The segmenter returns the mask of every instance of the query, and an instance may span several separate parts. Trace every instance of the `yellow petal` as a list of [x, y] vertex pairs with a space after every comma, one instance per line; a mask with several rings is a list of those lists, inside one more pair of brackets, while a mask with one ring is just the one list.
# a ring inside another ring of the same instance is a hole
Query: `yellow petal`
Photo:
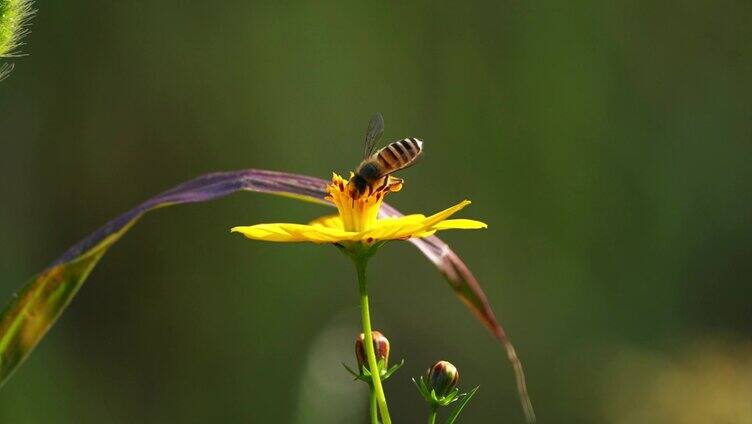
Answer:
[[399, 219], [417, 221], [426, 219], [426, 216], [423, 214], [407, 214], [409, 215], [404, 215]]
[[342, 220], [339, 215], [326, 215], [328, 216], [323, 216], [315, 220], [311, 221], [309, 225], [316, 226], [320, 226], [332, 228], [339, 229], [343, 230], [344, 228]]
[[416, 220], [411, 217], [402, 217], [398, 218], [392, 218], [378, 221], [378, 225], [366, 231], [360, 233], [360, 240], [371, 238], [375, 240], [387, 240], [407, 238], [417, 232], [421, 232], [425, 230], [425, 226], [423, 220]]
[[276, 223], [272, 224], [259, 224], [251, 226], [241, 226], [232, 228], [231, 232], [238, 232], [251, 239], [267, 241], [282, 242], [297, 242], [308, 241], [316, 243], [330, 243], [345, 240], [352, 240], [356, 235], [356, 233], [348, 232], [338, 229], [320, 226], [285, 223]]
[[376, 221], [373, 228], [381, 227], [386, 226], [391, 226], [397, 224], [401, 225], [410, 224], [415, 224], [419, 223], [422, 225], [426, 218], [425, 215], [419, 214], [411, 214], [397, 217], [395, 216], [387, 217], [379, 219]]
[[439, 222], [431, 227], [436, 230], [457, 229], [480, 229], [487, 228], [487, 224], [479, 221], [467, 219], [450, 219]]
[[432, 230], [430, 231], [426, 231], [415, 233], [410, 236], [412, 238], [422, 238], [429, 237], [435, 234], [436, 232], [436, 230]]
[[426, 218], [425, 223], [426, 227], [432, 227], [436, 224], [448, 218], [471, 203], [469, 200], [463, 200], [463, 201], [453, 206]]
[[419, 214], [415, 214], [398, 217], [389, 217], [378, 220], [373, 228], [360, 233], [358, 238], [362, 240], [368, 239], [381, 240], [403, 239], [411, 237], [427, 237], [433, 235], [437, 230], [454, 229], [475, 229], [487, 227], [484, 223], [477, 221], [465, 219], [461, 219], [445, 220], [469, 204], [471, 202], [465, 199], [464, 201], [442, 211], [429, 217]]
[[421, 222], [417, 222], [409, 220], [393, 220], [363, 233], [359, 238], [364, 239], [370, 237], [374, 239], [389, 240], [393, 239], [420, 238], [432, 236], [437, 230], [462, 229], [478, 229], [487, 228], [486, 224], [479, 221], [467, 219], [448, 219], [440, 222], [430, 227], [425, 225], [425, 221]]

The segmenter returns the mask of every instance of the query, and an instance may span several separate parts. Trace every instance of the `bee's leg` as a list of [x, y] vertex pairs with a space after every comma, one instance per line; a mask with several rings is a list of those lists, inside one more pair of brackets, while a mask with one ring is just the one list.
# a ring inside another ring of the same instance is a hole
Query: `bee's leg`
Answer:
[[403, 184], [404, 180], [400, 178], [394, 177], [390, 175], [385, 178], [385, 182], [382, 190], [386, 190], [391, 191], [392, 188], [397, 186], [401, 186]]
[[381, 178], [383, 178], [383, 183], [379, 188], [380, 191], [382, 191], [386, 189], [389, 184], [389, 179], [390, 181], [391, 176], [386, 176]]

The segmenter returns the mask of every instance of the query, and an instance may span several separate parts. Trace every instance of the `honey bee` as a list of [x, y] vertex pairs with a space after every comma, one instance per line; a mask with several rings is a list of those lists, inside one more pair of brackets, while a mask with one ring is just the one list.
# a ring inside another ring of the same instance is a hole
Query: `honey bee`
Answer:
[[384, 188], [389, 184], [394, 182], [399, 183], [400, 179], [390, 176], [390, 174], [413, 165], [423, 152], [422, 147], [423, 141], [416, 138], [407, 138], [393, 142], [374, 152], [375, 144], [382, 136], [384, 129], [384, 122], [381, 114], [377, 113], [371, 118], [366, 134], [363, 159], [347, 185], [353, 198], [359, 198], [365, 194]]

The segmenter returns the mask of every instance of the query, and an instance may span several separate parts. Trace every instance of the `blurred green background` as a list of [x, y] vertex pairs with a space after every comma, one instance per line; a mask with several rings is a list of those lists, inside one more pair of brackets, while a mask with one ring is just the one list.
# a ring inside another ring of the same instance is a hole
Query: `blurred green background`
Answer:
[[[531, 396], [541, 423], [752, 422], [752, 315], [748, 297], [752, 273], [752, 5], [748, 2], [688, 2], [660, 5], [649, 2], [491, 2], [443, 5], [432, 2], [378, 4], [257, 2], [189, 2], [171, 1], [42, 2], [13, 75], [0, 84], [0, 199], [0, 295], [8, 299], [21, 283], [106, 220], [158, 192], [204, 172], [254, 167], [326, 176], [356, 167], [368, 118], [377, 110], [385, 115], [387, 140], [413, 136], [426, 140], [426, 156], [418, 166], [400, 174], [408, 183], [390, 202], [405, 212], [433, 212], [466, 197], [475, 201], [462, 215], [489, 222], [488, 231], [447, 233], [444, 237], [475, 271], [526, 367]], [[257, 423], [366, 423], [365, 386], [353, 383], [339, 362], [355, 363], [352, 346], [359, 322], [356, 285], [350, 263], [332, 247], [254, 243], [229, 233], [230, 226], [269, 221], [305, 221], [329, 211], [322, 207], [264, 195], [240, 194], [216, 202], [162, 210], [145, 217], [103, 260], [60, 321], [0, 393], [0, 423], [252, 422]], [[374, 324], [390, 337], [394, 359], [405, 357], [407, 366], [386, 385], [391, 407], [398, 423], [423, 422], [426, 409], [409, 379], [442, 358], [460, 367], [462, 387], [482, 386], [461, 422], [523, 422], [512, 373], [503, 351], [454, 296], [432, 265], [408, 243], [392, 243], [382, 250], [371, 266]]]

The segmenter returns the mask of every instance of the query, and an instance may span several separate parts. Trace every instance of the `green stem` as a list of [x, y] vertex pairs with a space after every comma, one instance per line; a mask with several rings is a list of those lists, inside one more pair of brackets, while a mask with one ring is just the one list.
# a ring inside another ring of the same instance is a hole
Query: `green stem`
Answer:
[[378, 417], [378, 409], [375, 391], [371, 385], [369, 393], [370, 414], [371, 424], [379, 424]]
[[384, 424], [391, 424], [391, 421], [382, 384], [379, 370], [372, 341], [372, 335], [366, 277], [366, 268], [367, 258], [354, 258], [358, 277], [361, 308], [361, 316], [368, 364], [371, 375], [377, 404]]
[[437, 407], [436, 405], [432, 405], [431, 407], [431, 411], [428, 420], [428, 424], [434, 424], [436, 420], [437, 414]]

